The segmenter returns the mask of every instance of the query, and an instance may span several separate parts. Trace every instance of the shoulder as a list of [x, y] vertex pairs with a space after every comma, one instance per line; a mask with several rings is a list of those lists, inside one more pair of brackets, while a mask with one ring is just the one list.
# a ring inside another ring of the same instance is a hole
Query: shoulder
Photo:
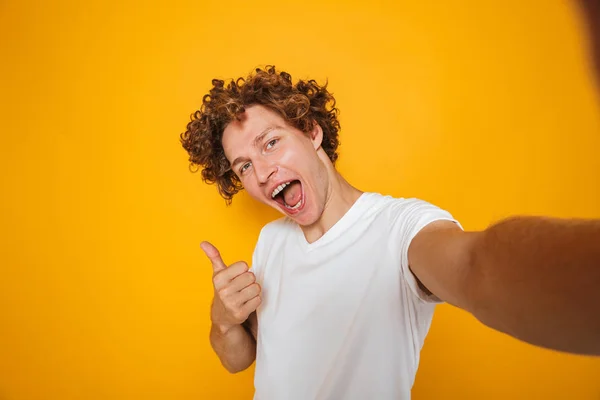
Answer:
[[263, 240], [269, 240], [280, 235], [284, 232], [294, 229], [294, 222], [287, 217], [281, 217], [264, 225], [261, 229], [259, 235], [259, 241]]
[[449, 221], [455, 223], [458, 227], [462, 229], [462, 227], [457, 219], [447, 210], [433, 203], [423, 199], [414, 197], [409, 198], [386, 196], [382, 196], [380, 201], [383, 205], [381, 208], [382, 220], [386, 227], [390, 244], [393, 249], [401, 248], [401, 253], [406, 254], [409, 246], [412, 240], [422, 229], [436, 221]]
[[386, 211], [389, 216], [391, 221], [398, 223], [404, 223], [416, 220], [430, 220], [447, 219], [454, 220], [452, 214], [447, 210], [435, 204], [423, 199], [414, 197], [410, 198], [399, 198], [388, 196], [388, 201], [386, 205]]
[[[433, 231], [426, 227], [447, 229], [452, 223], [462, 230], [462, 226], [456, 218], [447, 210], [426, 200], [418, 198], [399, 198], [391, 201], [388, 208], [390, 224], [389, 241], [390, 250], [399, 257], [401, 271], [404, 278], [404, 282], [419, 301], [419, 303], [437, 303], [441, 302], [440, 298], [430, 292], [430, 288], [425, 287], [411, 269], [417, 252], [427, 255], [432, 251], [432, 243], [431, 236], [418, 235], [420, 232]], [[420, 242], [414, 241], [416, 237], [420, 237]], [[442, 247], [436, 246], [436, 250]], [[415, 247], [414, 242], [417, 242]]]
[[253, 254], [252, 270], [256, 273], [261, 271], [263, 265], [266, 261], [278, 242], [287, 236], [286, 232], [291, 232], [295, 223], [286, 217], [282, 217], [265, 224], [260, 230]]
[[385, 207], [393, 209], [408, 208], [420, 205], [430, 205], [432, 204], [420, 198], [412, 197], [400, 197], [382, 193], [376, 192], [365, 192], [363, 195], [361, 200], [368, 204], [372, 206], [376, 206]]
[[281, 217], [264, 225], [261, 229], [259, 233], [256, 245], [256, 251], [260, 251], [263, 249], [271, 247], [275, 241], [281, 238], [286, 237], [288, 232], [292, 232], [295, 226], [293, 221], [287, 217]]

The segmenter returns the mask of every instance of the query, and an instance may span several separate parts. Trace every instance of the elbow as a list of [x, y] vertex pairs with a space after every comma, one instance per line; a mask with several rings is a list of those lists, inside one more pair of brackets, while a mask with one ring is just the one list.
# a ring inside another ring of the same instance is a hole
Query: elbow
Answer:
[[246, 354], [238, 355], [235, 357], [223, 355], [219, 356], [222, 365], [228, 372], [232, 374], [236, 374], [244, 371], [250, 367], [254, 362], [255, 357], [253, 353], [252, 355]]
[[472, 233], [469, 246], [468, 256], [465, 261], [464, 285], [463, 309], [473, 315], [478, 321], [491, 328], [508, 334], [512, 333], [510, 324], [513, 318], [508, 312], [512, 295], [509, 290], [498, 290], [501, 272], [496, 264], [490, 257], [490, 251], [493, 247], [493, 234], [487, 230]]
[[485, 291], [486, 281], [486, 273], [483, 267], [482, 258], [482, 249], [484, 246], [485, 236], [485, 232], [472, 232], [468, 241], [467, 249], [463, 262], [464, 267], [463, 272], [462, 308], [476, 316], [485, 308], [486, 300]]
[[223, 367], [231, 374], [235, 374], [243, 371], [244, 369], [230, 365], [226, 364], [227, 363], [222, 363]]
[[240, 365], [242, 364], [236, 365], [230, 364], [224, 361], [224, 360], [220, 360], [224, 368], [231, 374], [236, 374], [244, 371], [250, 367], [251, 363], [246, 365]]

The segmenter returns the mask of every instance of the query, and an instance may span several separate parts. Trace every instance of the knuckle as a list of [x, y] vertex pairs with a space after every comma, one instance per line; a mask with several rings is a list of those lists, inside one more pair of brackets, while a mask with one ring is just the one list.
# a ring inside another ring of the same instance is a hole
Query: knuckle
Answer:
[[244, 295], [249, 296], [247, 295], [251, 295], [254, 289], [253, 288], [254, 284], [251, 284], [245, 287], [243, 291]]
[[223, 273], [227, 271], [222, 271], [213, 278], [213, 284], [214, 288], [218, 290], [222, 288], [226, 285], [228, 280], [226, 275]]
[[248, 271], [241, 276], [240, 277], [240, 281], [244, 286], [244, 287], [248, 286], [253, 283], [251, 276], [250, 278]]
[[251, 307], [251, 311], [255, 311], [261, 303], [262, 301], [260, 297], [261, 296], [257, 296], [250, 301], [252, 302], [249, 302], [249, 306]]
[[259, 294], [260, 291], [257, 285], [255, 284], [251, 284], [253, 285], [248, 286], [246, 293], [248, 298], [248, 300], [250, 300]]
[[246, 262], [244, 261], [239, 261], [235, 263], [231, 266], [235, 266], [237, 270], [238, 269], [244, 272], [248, 271], [248, 266]]
[[230, 290], [228, 286], [225, 286], [217, 291], [218, 294], [221, 299], [227, 298], [229, 296], [230, 292]]
[[241, 274], [237, 277], [236, 276], [236, 281], [241, 284], [245, 286], [248, 282], [248, 278], [249, 279], [246, 272]]

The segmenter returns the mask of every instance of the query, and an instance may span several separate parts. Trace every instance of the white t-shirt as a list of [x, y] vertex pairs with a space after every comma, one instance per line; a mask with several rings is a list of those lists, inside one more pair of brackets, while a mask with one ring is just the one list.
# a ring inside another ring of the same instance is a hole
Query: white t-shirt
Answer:
[[318, 240], [309, 244], [299, 226], [287, 217], [269, 223], [261, 231], [253, 257], [252, 270], [262, 287], [262, 305], [257, 309], [258, 325], [257, 350], [255, 373], [255, 400], [364, 400], [409, 399], [418, 365], [420, 351], [430, 326], [435, 306], [440, 300], [421, 291], [415, 278], [409, 269], [407, 254], [410, 241], [424, 226], [436, 220], [454, 220], [450, 213], [422, 200], [397, 198], [376, 193], [363, 193], [344, 216]]

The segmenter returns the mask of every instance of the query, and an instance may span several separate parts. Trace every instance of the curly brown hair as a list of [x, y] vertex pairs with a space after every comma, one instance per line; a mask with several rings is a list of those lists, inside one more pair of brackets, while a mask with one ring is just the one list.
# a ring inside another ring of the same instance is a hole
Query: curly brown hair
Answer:
[[189, 153], [190, 171], [196, 172], [202, 167], [202, 180], [210, 185], [216, 183], [220, 194], [230, 204], [234, 195], [244, 188], [231, 167], [222, 147], [222, 137], [225, 127], [234, 119], [239, 119], [240, 114], [244, 112], [246, 107], [253, 105], [262, 105], [280, 114], [286, 122], [307, 134], [317, 123], [323, 129], [322, 147], [334, 165], [338, 157], [337, 150], [339, 144], [338, 133], [340, 126], [337, 116], [338, 112], [333, 95], [327, 89], [327, 83], [321, 86], [314, 80], [300, 80], [294, 85], [290, 74], [286, 72], [277, 72], [275, 66], [267, 66], [263, 69], [258, 68], [245, 79], [241, 77], [231, 81], [225, 86], [224, 80], [212, 79], [212, 89], [203, 98], [201, 107], [191, 115], [191, 120], [187, 125], [187, 130], [179, 136], [183, 147]]

